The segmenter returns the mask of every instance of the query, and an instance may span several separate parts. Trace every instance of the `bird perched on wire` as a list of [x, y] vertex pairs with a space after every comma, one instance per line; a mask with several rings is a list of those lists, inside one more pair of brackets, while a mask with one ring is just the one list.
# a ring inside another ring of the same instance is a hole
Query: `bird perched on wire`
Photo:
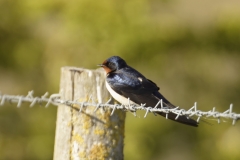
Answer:
[[[147, 104], [144, 106], [149, 106], [154, 107], [161, 99], [164, 108], [172, 109], [176, 107], [167, 100], [159, 91], [159, 87], [155, 83], [148, 79], [139, 72], [133, 68], [127, 65], [127, 64], [123, 59], [118, 56], [112, 56], [99, 65], [106, 71], [106, 87], [114, 99], [121, 103], [125, 105], [132, 104], [136, 105]], [[188, 125], [198, 127], [198, 122], [186, 116], [182, 115], [175, 119], [177, 115], [173, 113], [168, 113], [168, 118], [175, 121]], [[160, 112], [156, 113], [165, 117], [167, 113]], [[162, 105], [157, 106], [160, 108]]]

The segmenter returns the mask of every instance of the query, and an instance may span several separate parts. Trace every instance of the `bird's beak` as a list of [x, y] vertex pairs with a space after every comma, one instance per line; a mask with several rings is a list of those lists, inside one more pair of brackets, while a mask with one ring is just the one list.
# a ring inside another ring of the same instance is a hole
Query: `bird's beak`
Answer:
[[98, 64], [97, 66], [101, 67], [105, 66], [103, 64]]

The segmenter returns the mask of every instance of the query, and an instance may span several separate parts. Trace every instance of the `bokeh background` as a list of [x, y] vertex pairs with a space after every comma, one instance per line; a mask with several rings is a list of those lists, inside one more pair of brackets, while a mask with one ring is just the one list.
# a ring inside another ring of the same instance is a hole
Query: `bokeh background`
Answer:
[[[186, 109], [191, 108], [196, 100], [199, 109], [206, 111], [216, 107], [218, 111], [222, 112], [229, 108], [230, 103], [234, 103], [234, 111], [240, 113], [240, 0], [199, 0], [195, 1], [187, 0], [125, 0], [121, 1], [107, 0], [100, 1], [86, 0], [73, 1], [55, 0], [0, 0], [0, 89], [2, 93], [26, 95], [28, 91], [34, 90], [36, 95], [40, 96], [46, 92], [55, 93], [59, 92], [60, 67], [65, 66], [74, 66], [95, 69], [96, 65], [113, 55], [118, 55], [125, 59], [130, 65], [140, 71], [147, 77], [159, 85], [163, 94], [174, 104]], [[127, 114], [124, 152], [126, 160], [143, 160], [147, 159], [156, 160], [160, 159], [169, 160], [199, 160], [240, 159], [240, 142], [239, 138], [240, 132], [240, 122], [233, 127], [229, 119], [219, 125], [215, 120], [208, 119], [208, 123], [200, 122], [200, 127], [195, 128], [171, 122], [161, 117], [150, 115], [143, 119], [143, 112], [138, 112], [138, 117], [134, 117], [131, 113]], [[26, 104], [17, 109], [16, 104], [6, 104], [0, 107], [0, 160], [52, 160], [53, 154], [56, 113], [57, 107], [53, 106], [46, 108], [37, 105], [31, 108]]]

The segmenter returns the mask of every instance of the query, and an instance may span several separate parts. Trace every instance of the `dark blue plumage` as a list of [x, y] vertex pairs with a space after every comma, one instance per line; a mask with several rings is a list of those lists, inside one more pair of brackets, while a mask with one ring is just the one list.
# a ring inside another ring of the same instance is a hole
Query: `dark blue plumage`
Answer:
[[[175, 108], [175, 106], [168, 101], [159, 91], [159, 87], [155, 83], [150, 80], [146, 78], [140, 73], [138, 71], [127, 65], [125, 61], [121, 58], [117, 56], [112, 56], [101, 64], [100, 66], [104, 68], [107, 74], [106, 80], [106, 84], [107, 88], [113, 97], [114, 98], [121, 103], [124, 104], [128, 103], [128, 97], [132, 103], [140, 105], [142, 104], [146, 104], [146, 106], [150, 106], [154, 107], [162, 98], [164, 108], [165, 107], [170, 108]], [[193, 126], [198, 126], [198, 123], [196, 121], [185, 116], [179, 116], [177, 120], [175, 120], [177, 115], [173, 113], [169, 113], [168, 116], [169, 119], [185, 124]], [[166, 117], [166, 114], [157, 112], [159, 114]]]

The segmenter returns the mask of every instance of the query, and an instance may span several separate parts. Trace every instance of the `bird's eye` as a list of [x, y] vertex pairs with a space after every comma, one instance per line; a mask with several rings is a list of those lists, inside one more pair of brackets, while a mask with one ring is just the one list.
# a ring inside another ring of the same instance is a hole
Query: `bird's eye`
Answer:
[[112, 64], [114, 63], [110, 62], [109, 61], [108, 66], [112, 66], [111, 67], [114, 65]]
[[110, 68], [111, 70], [115, 70], [116, 68], [115, 64], [111, 62], [110, 61], [107, 65], [109, 69]]

